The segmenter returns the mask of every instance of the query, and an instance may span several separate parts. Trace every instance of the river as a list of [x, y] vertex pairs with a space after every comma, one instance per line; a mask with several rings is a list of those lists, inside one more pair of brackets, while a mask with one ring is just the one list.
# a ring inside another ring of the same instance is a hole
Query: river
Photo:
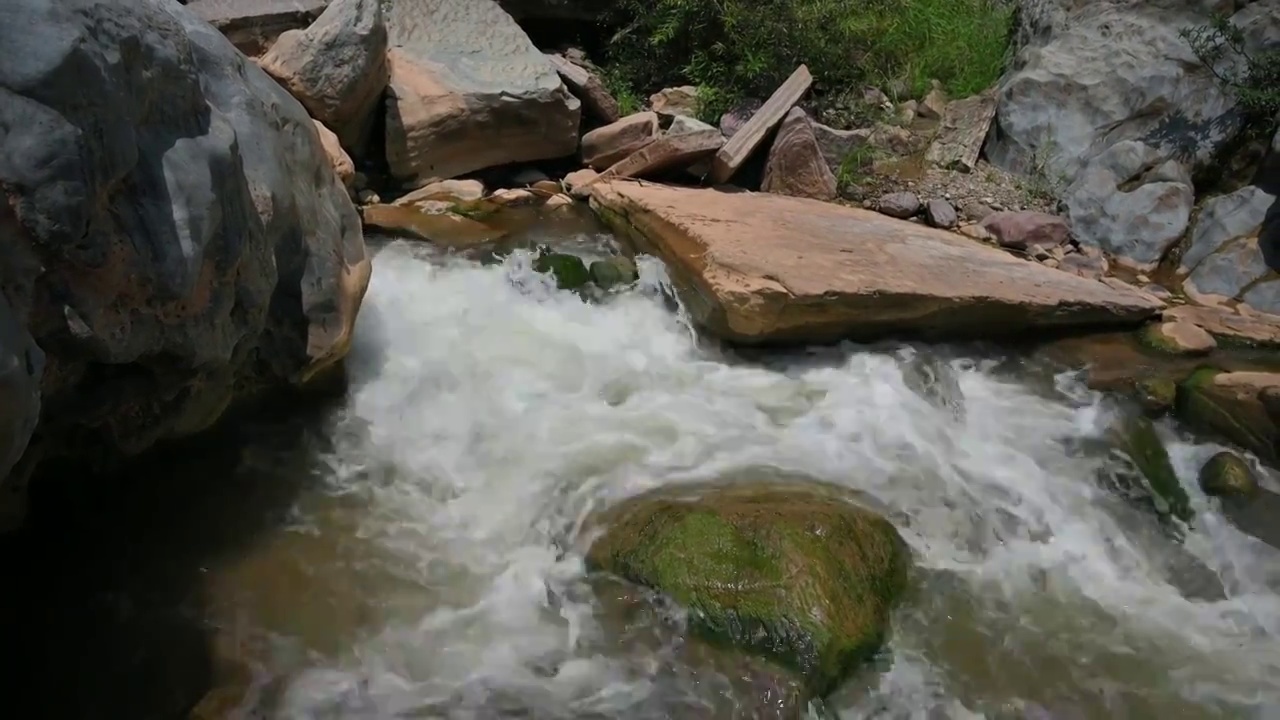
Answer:
[[[987, 348], [848, 347], [742, 358], [695, 336], [666, 290], [662, 265], [646, 260], [638, 287], [589, 304], [531, 271], [527, 252], [484, 263], [398, 240], [380, 248], [349, 364], [346, 398], [239, 422], [196, 445], [155, 456], [122, 485], [70, 499], [5, 550], [4, 628], [22, 668], [6, 674], [15, 696], [42, 698], [40, 717], [172, 717], [212, 687], [196, 716], [296, 720], [391, 718], [748, 718], [760, 715], [727, 663], [685, 652], [677, 614], [615, 611], [587, 582], [576, 530], [590, 511], [656, 485], [713, 479], [807, 477], [850, 485], [894, 521], [916, 556], [915, 591], [895, 615], [887, 651], [827, 703], [840, 718], [1280, 718], [1280, 553], [1234, 529], [1194, 484], [1196, 468], [1219, 446], [1190, 442], [1171, 425], [1161, 427], [1198, 514], [1181, 543], [1149, 513], [1116, 496], [1103, 481], [1124, 464], [1101, 440], [1114, 407], [1064, 368]], [[956, 407], [939, 406], [911, 389], [906, 373], [919, 351], [952, 369]], [[587, 255], [609, 252], [610, 237], [585, 231], [562, 244]]]

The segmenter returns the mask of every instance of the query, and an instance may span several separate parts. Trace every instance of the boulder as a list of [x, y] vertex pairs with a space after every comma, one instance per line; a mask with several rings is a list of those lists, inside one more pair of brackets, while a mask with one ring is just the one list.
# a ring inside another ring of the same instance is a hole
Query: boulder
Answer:
[[485, 196], [486, 190], [484, 183], [479, 180], [473, 179], [462, 180], [452, 179], [429, 184], [415, 190], [396, 200], [393, 204], [401, 206], [421, 206], [425, 203], [440, 202], [450, 204], [462, 202], [476, 202]]
[[492, 166], [570, 156], [577, 151], [581, 104], [563, 85], [555, 68], [494, 0], [399, 0], [390, 4], [386, 16], [390, 44], [386, 123], [386, 153], [391, 174], [401, 180], [418, 184], [450, 178]]
[[1089, 161], [1118, 142], [1141, 142], [1159, 162], [1175, 159], [1187, 169], [1209, 161], [1218, 147], [1235, 131], [1236, 119], [1228, 112], [1233, 104], [1207, 69], [1201, 65], [1178, 32], [1208, 22], [1208, 10], [1202, 0], [1166, 0], [1156, 3], [1074, 2], [1070, 0], [1044, 0], [1022, 4], [1021, 46], [1011, 67], [997, 88], [996, 128], [985, 151], [994, 165], [1023, 175], [1040, 169], [1073, 182]]
[[593, 186], [592, 207], [624, 237], [665, 260], [695, 321], [714, 334], [731, 341], [749, 343], [833, 341], [844, 338], [866, 339], [893, 334], [979, 338], [1019, 334], [1037, 328], [1135, 323], [1157, 312], [1163, 304], [1136, 289], [1116, 288], [1026, 262], [953, 233], [888, 218], [877, 213], [824, 202], [765, 193], [730, 192], [602, 180]]
[[1207, 354], [1217, 347], [1217, 343], [1211, 334], [1195, 324], [1185, 320], [1175, 320], [1150, 325], [1141, 333], [1144, 343], [1157, 350], [1173, 354], [1183, 354], [1190, 355]]
[[548, 54], [547, 56], [567, 87], [583, 104], [584, 110], [592, 116], [607, 123], [613, 123], [622, 117], [619, 105], [594, 71], [590, 68], [575, 63], [558, 54]]
[[1072, 227], [1079, 242], [1110, 252], [1119, 262], [1139, 271], [1151, 271], [1161, 258], [1183, 235], [1188, 225], [1195, 199], [1190, 175], [1185, 164], [1163, 158], [1162, 153], [1140, 142], [1126, 141], [1113, 145], [1094, 158], [1081, 170], [1075, 182], [1067, 188], [1064, 199]]
[[313, 121], [315, 127], [323, 149], [338, 180], [349, 192], [353, 188], [355, 173], [354, 165], [351, 159], [343, 148], [337, 135], [319, 121]]
[[572, 254], [553, 252], [544, 249], [539, 252], [534, 261], [534, 271], [541, 273], [548, 273], [553, 276], [559, 289], [566, 290], [575, 290], [587, 284], [592, 278], [588, 268], [582, 259]]
[[940, 120], [944, 115], [947, 104], [947, 100], [945, 94], [936, 83], [932, 88], [918, 104], [916, 111], [920, 118]]
[[[42, 417], [35, 438], [47, 455], [74, 454], [87, 461], [137, 453], [164, 439], [190, 435], [210, 426], [235, 402], [268, 387], [303, 384], [344, 357], [370, 271], [358, 217], [323, 150], [316, 128], [301, 105], [189, 8], [164, 0], [133, 0], [128, 3], [60, 0], [55, 12], [46, 0], [13, 0], [0, 27], [0, 110], [0, 188], [9, 200], [0, 206], [0, 272], [8, 304], [5, 315], [20, 322], [47, 358], [40, 386]], [[35, 378], [39, 363], [29, 347], [22, 363]], [[31, 397], [21, 392], [4, 400], [6, 416], [15, 397], [23, 407]], [[12, 326], [3, 333], [5, 353], [12, 353]]]
[[791, 108], [795, 106], [812, 85], [813, 79], [807, 67], [802, 64], [778, 87], [761, 107], [716, 154], [709, 173], [712, 183], [724, 184], [742, 167], [761, 144], [777, 127]]
[[856, 152], [868, 145], [872, 133], [871, 129], [837, 130], [811, 120], [811, 128], [820, 151], [830, 170], [838, 176], [844, 163]]
[[601, 289], [607, 290], [620, 286], [630, 285], [638, 279], [638, 272], [634, 261], [629, 258], [620, 256], [592, 262], [589, 267], [589, 273], [592, 281]]
[[812, 130], [808, 116], [801, 108], [793, 107], [782, 122], [770, 149], [765, 166], [761, 190], [766, 192], [831, 201], [837, 197], [837, 183], [836, 178], [824, 160]]
[[449, 247], [465, 247], [490, 242], [505, 235], [504, 231], [468, 217], [448, 212], [431, 212], [411, 206], [374, 204], [361, 208], [362, 220], [366, 226], [391, 235], [425, 240]]
[[921, 203], [919, 198], [915, 193], [907, 192], [895, 192], [881, 196], [877, 201], [876, 207], [878, 211], [893, 218], [904, 219], [913, 217], [921, 211]]
[[1189, 273], [1183, 285], [1184, 292], [1199, 302], [1210, 304], [1245, 298], [1249, 305], [1265, 312], [1280, 312], [1280, 282], [1266, 279], [1272, 269], [1258, 240], [1268, 213], [1276, 204], [1276, 197], [1255, 186], [1247, 186], [1234, 192], [1206, 200], [1190, 235], [1190, 241], [1180, 263], [1180, 272]]
[[725, 142], [718, 129], [690, 118], [677, 116], [676, 121], [655, 141], [646, 145], [610, 167], [596, 179], [583, 187], [590, 187], [602, 180], [617, 178], [636, 178], [653, 176], [680, 169], [688, 168], [698, 162], [707, 158], [723, 146]]
[[959, 222], [957, 212], [950, 202], [942, 199], [931, 199], [925, 205], [925, 218], [927, 223], [933, 227], [948, 229], [956, 227]]
[[312, 116], [335, 132], [345, 149], [358, 156], [362, 155], [372, 130], [375, 109], [388, 82], [387, 53], [387, 31], [383, 20], [381, 0], [334, 0], [315, 22], [305, 29], [285, 31], [258, 64], [299, 100]]
[[689, 610], [690, 631], [709, 642], [746, 650], [799, 674], [810, 697], [821, 697], [835, 689], [844, 678], [877, 651], [885, 637], [890, 611], [907, 586], [911, 552], [889, 521], [855, 504], [850, 492], [830, 485], [798, 482], [774, 485], [742, 483], [662, 489], [624, 501], [597, 520], [605, 532], [588, 548], [588, 566], [662, 593]]
[[1248, 499], [1257, 493], [1259, 489], [1257, 476], [1247, 462], [1237, 454], [1227, 451], [1222, 451], [1212, 456], [1201, 468], [1198, 475], [1198, 481], [1202, 489], [1207, 495], [1240, 499]]
[[1263, 397], [1269, 392], [1280, 390], [1280, 374], [1264, 372], [1220, 372], [1208, 367], [1197, 371], [1180, 385], [1177, 400], [1178, 415], [1187, 423], [1202, 430], [1214, 433], [1249, 450], [1270, 463], [1275, 463], [1280, 457], [1280, 429], [1275, 412], [1268, 409]]
[[650, 109], [655, 112], [671, 115], [677, 115], [696, 116], [698, 108], [698, 88], [690, 85], [663, 89], [649, 97]]
[[562, 184], [572, 197], [580, 199], [587, 197], [588, 193], [586, 189], [599, 175], [598, 171], [588, 168], [583, 168], [567, 174], [563, 179]]
[[988, 91], [978, 95], [949, 103], [945, 107], [936, 133], [926, 153], [926, 161], [941, 168], [968, 173], [975, 169], [996, 109], [996, 100], [993, 92]]
[[306, 27], [313, 22], [324, 12], [331, 0], [188, 0], [185, 5], [198, 16], [218, 29], [245, 55], [255, 57], [261, 54], [273, 44], [280, 35], [287, 31]]
[[605, 126], [592, 130], [583, 136], [581, 146], [582, 159], [585, 164], [596, 170], [604, 170], [656, 140], [661, 132], [658, 114], [649, 111], [634, 114]]
[[1030, 211], [999, 211], [988, 215], [981, 220], [980, 225], [989, 232], [1002, 247], [1020, 250], [1026, 250], [1035, 245], [1047, 248], [1054, 248], [1064, 245], [1070, 240], [1071, 232], [1065, 218], [1047, 213]]

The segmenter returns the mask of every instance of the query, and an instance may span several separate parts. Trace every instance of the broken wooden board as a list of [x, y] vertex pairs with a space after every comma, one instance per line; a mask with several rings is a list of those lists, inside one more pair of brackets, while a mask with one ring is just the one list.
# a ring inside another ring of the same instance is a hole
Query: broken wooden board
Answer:
[[666, 135], [638, 150], [609, 168], [585, 186], [590, 186], [600, 181], [625, 178], [638, 178], [687, 167], [721, 148], [725, 140], [717, 128], [708, 129], [670, 135]]
[[710, 180], [716, 184], [727, 182], [747, 160], [811, 87], [813, 79], [807, 67], [802, 64], [792, 74], [772, 95], [764, 105], [733, 136], [716, 154], [712, 164]]
[[949, 103], [946, 107], [933, 141], [926, 153], [926, 161], [940, 168], [970, 173], [975, 167], [996, 110], [996, 98], [993, 89], [981, 94]]

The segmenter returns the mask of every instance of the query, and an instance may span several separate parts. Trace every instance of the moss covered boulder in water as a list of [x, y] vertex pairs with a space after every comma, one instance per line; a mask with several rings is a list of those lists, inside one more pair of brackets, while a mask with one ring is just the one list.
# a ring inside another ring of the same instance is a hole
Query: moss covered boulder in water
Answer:
[[628, 285], [635, 282], [638, 278], [637, 268], [634, 262], [629, 258], [619, 256], [593, 262], [589, 267], [589, 271], [592, 281], [603, 290], [607, 290], [620, 286]]
[[568, 290], [575, 290], [587, 284], [591, 279], [587, 268], [581, 258], [570, 254], [555, 252], [544, 249], [539, 251], [534, 263], [534, 270], [540, 273], [550, 273], [555, 277], [558, 288]]
[[829, 693], [850, 671], [880, 648], [891, 608], [905, 588], [911, 554], [889, 521], [852, 503], [848, 493], [832, 486], [808, 483], [751, 484], [664, 490], [628, 500], [601, 518], [607, 529], [588, 551], [588, 565], [662, 592], [689, 610], [690, 631], [712, 642], [739, 647], [799, 673], [808, 692], [818, 697]]
[[1268, 408], [1270, 395], [1280, 387], [1280, 373], [1256, 372], [1222, 372], [1208, 367], [1197, 371], [1181, 384], [1178, 390], [1177, 411], [1180, 418], [1199, 429], [1211, 432], [1248, 449], [1270, 463], [1280, 462], [1280, 425], [1277, 421], [1277, 413]]
[[1258, 492], [1258, 480], [1252, 469], [1244, 459], [1232, 452], [1224, 451], [1213, 455], [1200, 470], [1198, 479], [1202, 489], [1207, 495], [1244, 499], [1248, 499]]
[[1158, 508], [1184, 521], [1190, 521], [1193, 516], [1189, 497], [1178, 479], [1167, 451], [1153, 423], [1145, 417], [1133, 416], [1124, 419], [1116, 428], [1116, 442], [1128, 455], [1145, 480], [1152, 493], [1159, 501]]

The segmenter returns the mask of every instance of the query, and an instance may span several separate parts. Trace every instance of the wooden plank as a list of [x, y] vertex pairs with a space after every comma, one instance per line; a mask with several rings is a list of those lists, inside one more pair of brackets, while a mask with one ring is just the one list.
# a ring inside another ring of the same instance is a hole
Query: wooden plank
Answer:
[[587, 183], [587, 188], [597, 182], [623, 178], [639, 178], [686, 167], [711, 154], [721, 147], [724, 140], [718, 129], [709, 128], [704, 130], [665, 136], [642, 148], [610, 167], [601, 175]]
[[768, 100], [732, 137], [717, 153], [713, 161], [710, 176], [712, 183], [725, 183], [741, 167], [782, 120], [790, 109], [796, 105], [812, 85], [812, 77], [806, 65], [801, 64], [792, 74], [772, 95]]
[[939, 127], [932, 143], [926, 153], [926, 161], [941, 168], [970, 173], [975, 167], [996, 110], [996, 99], [993, 89], [976, 96], [951, 102], [946, 106]]

